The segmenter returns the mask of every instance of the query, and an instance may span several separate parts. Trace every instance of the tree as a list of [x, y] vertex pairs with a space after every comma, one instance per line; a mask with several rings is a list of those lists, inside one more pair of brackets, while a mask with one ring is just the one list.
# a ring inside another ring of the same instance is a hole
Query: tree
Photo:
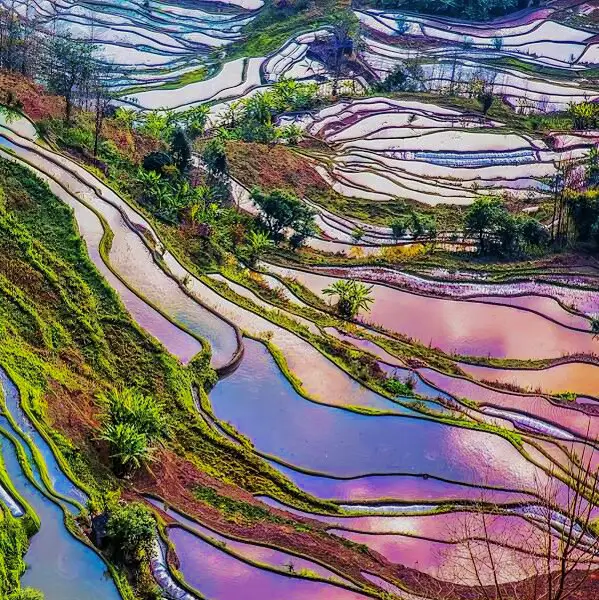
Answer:
[[163, 174], [165, 167], [172, 165], [172, 158], [168, 153], [161, 151], [154, 151], [145, 156], [142, 164], [145, 171], [152, 171], [158, 174]]
[[483, 91], [476, 96], [481, 105], [484, 115], [486, 115], [492, 106], [494, 101], [494, 94], [490, 91]]
[[330, 22], [332, 29], [332, 36], [329, 53], [333, 76], [332, 96], [336, 96], [338, 93], [339, 81], [344, 68], [347, 62], [347, 57], [352, 55], [354, 48], [354, 41], [357, 37], [359, 29], [359, 22], [356, 16], [350, 11], [336, 11], [331, 15]]
[[192, 140], [200, 136], [204, 133], [210, 113], [210, 107], [206, 104], [201, 104], [187, 110], [180, 114], [179, 118], [185, 128], [185, 132]]
[[277, 240], [285, 237], [286, 230], [293, 229], [295, 233], [305, 238], [312, 233], [314, 226], [314, 211], [303, 203], [297, 196], [285, 190], [276, 189], [270, 192], [264, 192], [258, 188], [254, 188], [251, 193], [251, 198], [261, 212], [260, 219], [272, 239]]
[[395, 240], [397, 241], [406, 236], [409, 226], [409, 217], [406, 215], [402, 215], [392, 219], [390, 223], [390, 227], [392, 231]]
[[591, 333], [593, 334], [593, 338], [595, 339], [599, 338], [599, 317], [591, 317]]
[[340, 280], [332, 284], [323, 290], [323, 294], [327, 296], [335, 296], [339, 298], [335, 307], [338, 314], [343, 318], [348, 320], [356, 318], [360, 311], [370, 312], [370, 307], [374, 300], [371, 295], [373, 287], [354, 280]]
[[181, 128], [177, 128], [174, 132], [170, 147], [170, 151], [174, 164], [181, 174], [185, 174], [190, 169], [192, 152], [190, 143], [185, 133]]
[[125, 505], [118, 504], [110, 511], [107, 526], [107, 537], [114, 556], [120, 561], [126, 563], [136, 563], [151, 552], [153, 542], [156, 535], [156, 524], [152, 515], [146, 506], [140, 503], [134, 503]]
[[222, 204], [229, 204], [231, 197], [231, 185], [229, 177], [229, 167], [225, 143], [219, 137], [210, 139], [206, 144], [202, 152], [202, 161], [206, 167], [207, 175], [206, 181], [212, 190], [213, 198]]
[[65, 119], [68, 124], [71, 120], [72, 108], [78, 93], [89, 86], [96, 68], [94, 57], [94, 46], [88, 42], [73, 39], [70, 34], [66, 34], [49, 38], [47, 52], [47, 65], [45, 69], [46, 83], [49, 91], [65, 98]]
[[111, 83], [116, 76], [118, 72], [116, 67], [109, 63], [104, 62], [100, 63], [94, 63], [94, 67], [92, 70], [90, 83], [91, 93], [94, 109], [94, 158], [97, 158], [99, 141], [104, 121], [108, 113], [109, 107], [114, 95], [111, 90]]
[[478, 239], [479, 253], [483, 254], [487, 253], [495, 236], [497, 227], [500, 220], [503, 216], [505, 210], [500, 199], [493, 197], [484, 197], [476, 200], [471, 206], [466, 214], [465, 225], [465, 234]]
[[248, 238], [247, 248], [248, 260], [253, 267], [265, 252], [274, 246], [274, 244], [270, 238], [264, 232], [259, 232], [251, 231]]
[[[572, 459], [566, 468], [567, 485], [557, 479], [563, 470], [553, 463], [543, 475], [535, 478], [532, 494], [534, 501], [518, 509], [504, 510], [485, 500], [483, 491], [480, 501], [472, 505], [449, 534], [452, 572], [438, 573], [440, 578], [454, 579], [462, 583], [467, 577], [478, 584], [468, 593], [468, 599], [477, 600], [571, 600], [596, 596], [584, 587], [598, 567], [599, 542], [594, 525], [594, 516], [599, 488], [599, 476], [595, 468], [594, 449], [583, 443], [582, 454], [578, 454], [573, 445], [565, 450]], [[510, 573], [510, 579], [506, 582], [503, 576]], [[451, 589], [446, 597], [455, 597]], [[512, 515], [511, 519], [505, 520], [506, 513]]]

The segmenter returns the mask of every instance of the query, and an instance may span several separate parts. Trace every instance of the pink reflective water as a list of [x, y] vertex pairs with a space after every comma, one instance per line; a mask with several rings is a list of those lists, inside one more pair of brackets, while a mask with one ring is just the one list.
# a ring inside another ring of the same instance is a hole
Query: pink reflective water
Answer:
[[543, 315], [555, 320], [559, 323], [567, 326], [579, 328], [588, 331], [590, 328], [589, 320], [579, 315], [570, 312], [566, 310], [553, 298], [542, 296], [482, 296], [472, 298], [489, 303], [495, 303], [508, 306], [521, 307], [541, 313]]
[[[507, 306], [462, 301], [417, 295], [380, 285], [373, 285], [374, 302], [370, 313], [363, 317], [363, 321], [382, 326], [448, 352], [474, 356], [506, 357], [520, 359], [553, 358], [575, 353], [599, 353], [599, 340], [593, 339], [590, 334], [570, 330], [534, 313]], [[322, 290], [338, 280], [334, 278], [297, 270], [268, 266], [272, 271], [284, 276], [295, 278], [316, 294], [321, 294]]]
[[500, 369], [464, 364], [459, 365], [466, 373], [479, 380], [514, 385], [522, 389], [533, 392], [540, 391], [551, 394], [570, 392], [592, 396], [599, 396], [599, 365], [584, 363], [567, 363], [544, 369]]
[[255, 567], [240, 560], [215, 547], [194, 535], [180, 528], [173, 528], [168, 532], [180, 561], [180, 570], [187, 582], [211, 600], [284, 600], [365, 600], [365, 596], [359, 593], [331, 585], [302, 578], [288, 576]]
[[556, 405], [545, 398], [537, 395], [521, 395], [489, 388], [463, 378], [450, 376], [432, 369], [421, 369], [417, 372], [429, 382], [458, 398], [467, 398], [483, 405], [491, 405], [505, 409], [521, 411], [567, 429], [579, 435], [595, 438], [599, 437], [599, 420], [575, 409], [575, 404]]

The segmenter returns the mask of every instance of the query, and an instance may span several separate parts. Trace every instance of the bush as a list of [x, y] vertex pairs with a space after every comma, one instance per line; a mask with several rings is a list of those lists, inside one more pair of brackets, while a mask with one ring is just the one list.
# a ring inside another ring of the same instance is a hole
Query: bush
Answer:
[[107, 524], [107, 539], [113, 555], [119, 562], [128, 563], [138, 562], [150, 553], [156, 533], [156, 524], [154, 518], [148, 508], [139, 502], [125, 505], [116, 505], [110, 512]]

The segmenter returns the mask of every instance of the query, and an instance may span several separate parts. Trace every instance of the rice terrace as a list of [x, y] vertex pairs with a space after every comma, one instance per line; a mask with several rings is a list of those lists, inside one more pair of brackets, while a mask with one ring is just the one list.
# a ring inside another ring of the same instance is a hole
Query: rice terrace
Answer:
[[599, 0], [0, 0], [0, 600], [599, 600]]

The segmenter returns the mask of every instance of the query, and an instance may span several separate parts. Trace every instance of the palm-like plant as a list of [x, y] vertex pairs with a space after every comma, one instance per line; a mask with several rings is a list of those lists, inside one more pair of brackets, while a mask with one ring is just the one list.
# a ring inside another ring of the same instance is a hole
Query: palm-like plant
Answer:
[[337, 313], [344, 319], [353, 319], [362, 311], [369, 312], [371, 305], [374, 301], [372, 297], [372, 292], [373, 286], [368, 286], [360, 282], [353, 280], [341, 280], [334, 283], [323, 290], [324, 295], [338, 297], [336, 308]]
[[115, 120], [124, 126], [126, 129], [131, 130], [134, 124], [138, 117], [138, 113], [133, 109], [122, 107], [118, 107], [115, 112]]
[[290, 125], [283, 127], [280, 133], [281, 137], [286, 140], [291, 145], [296, 145], [303, 139], [304, 133], [303, 129], [296, 124], [290, 124]]
[[273, 241], [263, 232], [252, 231], [249, 235], [247, 244], [248, 254], [248, 258], [251, 265], [254, 265], [266, 251], [274, 246]]
[[140, 433], [145, 436], [148, 442], [158, 441], [168, 435], [168, 426], [165, 417], [165, 412], [163, 404], [156, 401], [153, 397], [145, 395], [138, 390], [129, 388], [124, 388], [117, 390], [109, 390], [98, 395], [98, 399], [104, 410], [102, 417], [103, 422], [107, 424], [107, 428], [112, 425], [121, 424], [131, 425]]
[[110, 447], [111, 454], [110, 455], [114, 463], [115, 469], [118, 473], [123, 474], [135, 467], [136, 469], [152, 460], [152, 450], [148, 444], [147, 436], [139, 431], [132, 423], [108, 423], [99, 437], [103, 440], [107, 441]]
[[195, 106], [180, 114], [179, 118], [184, 123], [186, 131], [191, 138], [195, 138], [203, 134], [210, 114], [210, 107], [206, 104], [200, 104], [202, 105]]

